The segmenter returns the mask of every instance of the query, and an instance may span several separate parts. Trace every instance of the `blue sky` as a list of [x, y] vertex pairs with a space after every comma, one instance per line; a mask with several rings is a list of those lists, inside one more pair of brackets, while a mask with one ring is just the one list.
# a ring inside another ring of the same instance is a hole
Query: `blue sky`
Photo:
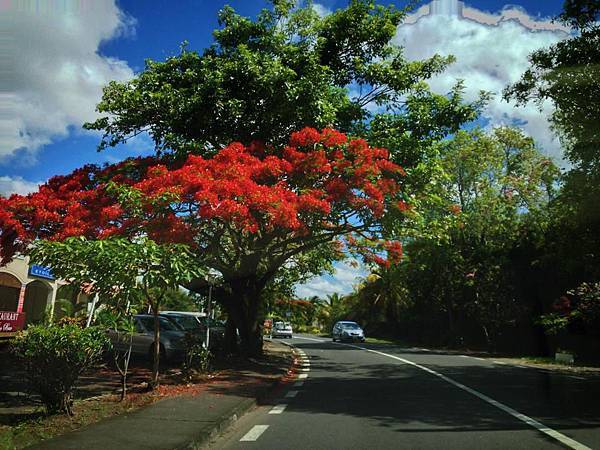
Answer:
[[[168, 2], [163, 0], [61, 0], [5, 0], [0, 3], [0, 18], [13, 36], [16, 47], [10, 53], [10, 70], [0, 72], [0, 193], [26, 192], [55, 174], [64, 174], [86, 163], [115, 162], [125, 157], [151, 152], [151, 143], [145, 138], [124, 146], [99, 153], [95, 149], [101, 137], [97, 134], [81, 130], [81, 123], [94, 118], [94, 106], [98, 101], [102, 86], [111, 79], [125, 80], [142, 70], [146, 58], [160, 60], [177, 53], [181, 42], [187, 40], [191, 49], [201, 50], [211, 43], [211, 31], [217, 27], [217, 11], [228, 3], [241, 14], [253, 16], [269, 3], [262, 0], [180, 0]], [[408, 58], [424, 58], [437, 52], [455, 54], [459, 62], [447, 73], [431, 83], [435, 89], [445, 92], [458, 77], [467, 82], [467, 95], [473, 95], [482, 88], [497, 93], [527, 67], [526, 56], [534, 49], [549, 45], [568, 35], [547, 20], [561, 11], [562, 0], [518, 1], [516, 6], [497, 0], [464, 1], [465, 10], [463, 17], [432, 17], [422, 8], [397, 30], [396, 42], [405, 46]], [[537, 139], [544, 151], [559, 159], [560, 150], [548, 129], [546, 119], [551, 110], [547, 109], [541, 114], [533, 108], [517, 109], [497, 99], [484, 115], [484, 122], [493, 125], [515, 121], [525, 124], [525, 130]], [[313, 291], [307, 290], [302, 293], [348, 291], [357, 270], [344, 265], [336, 277], [325, 277], [313, 283]], [[316, 2], [319, 12], [326, 13], [348, 4], [346, 0], [321, 0]], [[453, 0], [435, 0], [450, 6]]]

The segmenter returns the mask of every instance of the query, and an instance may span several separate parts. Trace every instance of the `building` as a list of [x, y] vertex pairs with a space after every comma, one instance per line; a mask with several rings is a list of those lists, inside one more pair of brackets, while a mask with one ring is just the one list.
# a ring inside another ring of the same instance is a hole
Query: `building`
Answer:
[[0, 336], [9, 335], [30, 324], [42, 321], [46, 314], [54, 315], [54, 307], [59, 289], [67, 283], [54, 278], [49, 269], [35, 265], [30, 265], [27, 257], [17, 256], [8, 265], [0, 267]]

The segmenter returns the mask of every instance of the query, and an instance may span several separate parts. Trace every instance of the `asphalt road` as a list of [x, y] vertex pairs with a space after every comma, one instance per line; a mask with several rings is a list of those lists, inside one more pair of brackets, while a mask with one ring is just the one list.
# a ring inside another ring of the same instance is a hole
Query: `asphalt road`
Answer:
[[224, 449], [470, 449], [600, 449], [600, 377], [585, 377], [499, 364], [489, 360], [386, 345], [332, 343], [329, 339], [297, 336], [291, 342], [303, 356], [302, 378], [286, 387], [272, 403], [260, 407], [243, 417], [223, 436], [214, 443], [213, 448]]

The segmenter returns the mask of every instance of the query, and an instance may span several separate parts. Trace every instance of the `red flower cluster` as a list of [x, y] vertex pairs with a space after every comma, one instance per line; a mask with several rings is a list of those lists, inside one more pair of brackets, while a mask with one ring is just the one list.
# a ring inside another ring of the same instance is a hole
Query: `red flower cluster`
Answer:
[[[63, 177], [55, 177], [33, 194], [0, 199], [0, 245], [4, 260], [23, 249], [35, 238], [58, 239], [81, 235], [91, 238], [142, 233], [160, 242], [177, 242], [198, 243], [211, 227], [227, 225], [242, 235], [271, 233], [282, 230], [289, 234], [303, 236], [334, 228], [351, 216], [374, 221], [398, 202], [402, 168], [391, 162], [387, 150], [370, 147], [363, 139], [350, 140], [337, 130], [327, 129], [320, 132], [310, 127], [291, 135], [289, 145], [280, 150], [267, 148], [256, 141], [248, 146], [234, 142], [209, 159], [192, 155], [184, 162], [176, 165], [153, 158], [131, 160], [101, 169], [93, 166], [87, 166]], [[394, 261], [401, 255], [401, 247], [389, 246], [386, 250]]]
[[398, 241], [381, 240], [368, 245], [355, 239], [352, 235], [347, 238], [347, 244], [350, 251], [361, 256], [363, 260], [366, 264], [375, 264], [381, 267], [388, 268], [401, 262], [403, 255], [403, 250], [402, 243]]

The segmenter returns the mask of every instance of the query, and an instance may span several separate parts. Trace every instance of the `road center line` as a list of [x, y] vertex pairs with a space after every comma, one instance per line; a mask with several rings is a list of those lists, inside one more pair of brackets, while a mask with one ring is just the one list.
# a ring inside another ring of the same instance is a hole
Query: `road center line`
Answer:
[[506, 405], [491, 398], [484, 394], [458, 382], [440, 373], [421, 365], [397, 356], [358, 346], [349, 344], [342, 344], [350, 347], [359, 349], [397, 360], [420, 369], [433, 375], [469, 393], [490, 404], [527, 424], [541, 432], [555, 439], [571, 449], [578, 450], [592, 450], [592, 449], [545, 425], [532, 418], [521, 413]]
[[256, 441], [266, 430], [269, 426], [270, 425], [255, 425], [252, 429], [241, 438], [240, 441]]
[[283, 413], [285, 409], [288, 405], [286, 404], [279, 404], [277, 405], [276, 405], [270, 410], [268, 414], [279, 414]]

